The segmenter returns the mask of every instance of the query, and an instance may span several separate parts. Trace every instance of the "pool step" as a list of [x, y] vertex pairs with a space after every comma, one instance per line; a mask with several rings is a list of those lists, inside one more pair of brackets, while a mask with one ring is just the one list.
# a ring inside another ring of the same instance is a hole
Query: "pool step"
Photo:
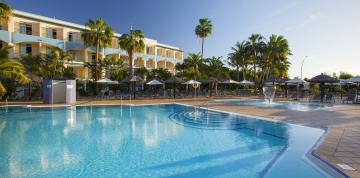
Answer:
[[178, 124], [190, 127], [206, 129], [228, 130], [241, 129], [245, 128], [246, 124], [245, 121], [240, 119], [236, 117], [229, 117], [223, 113], [220, 113], [203, 110], [198, 110], [200, 111], [183, 111], [174, 113], [169, 116], [169, 119], [177, 123]]

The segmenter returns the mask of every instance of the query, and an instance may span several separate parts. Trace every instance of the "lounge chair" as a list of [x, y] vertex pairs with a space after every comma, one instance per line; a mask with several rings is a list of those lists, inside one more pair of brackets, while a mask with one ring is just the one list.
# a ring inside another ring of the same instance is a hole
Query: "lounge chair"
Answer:
[[325, 96], [325, 98], [324, 102], [326, 102], [330, 103], [335, 102], [335, 98], [333, 94], [329, 94]]
[[346, 103], [349, 104], [351, 102], [353, 105], [355, 101], [355, 95], [346, 95], [348, 96], [344, 99], [343, 99], [342, 103]]

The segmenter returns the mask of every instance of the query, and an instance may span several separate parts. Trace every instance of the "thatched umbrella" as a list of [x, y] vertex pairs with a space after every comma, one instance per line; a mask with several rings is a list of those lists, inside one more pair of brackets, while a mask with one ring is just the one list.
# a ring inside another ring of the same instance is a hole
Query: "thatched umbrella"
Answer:
[[166, 84], [172, 84], [173, 91], [173, 95], [174, 99], [176, 97], [175, 94], [175, 84], [178, 84], [183, 83], [185, 82], [181, 79], [177, 77], [173, 76], [171, 77], [164, 82]]
[[276, 77], [272, 76], [271, 76], [265, 80], [265, 83], [272, 83], [272, 85], [285, 83], [286, 79]]
[[244, 80], [238, 83], [241, 85], [245, 85], [244, 86], [250, 85], [254, 85], [254, 82], [248, 81], [249, 80]]
[[215, 84], [215, 92], [217, 95], [217, 85], [220, 81], [217, 79], [213, 77], [210, 77], [204, 80], [199, 81], [204, 84], [209, 84], [210, 88], [209, 86], [210, 90], [210, 97], [212, 94], [212, 90]]
[[323, 101], [325, 94], [324, 87], [325, 83], [335, 83], [339, 81], [338, 79], [331, 77], [322, 73], [322, 74], [316, 76], [310, 79], [309, 82], [314, 83], [320, 83], [321, 95], [321, 101]]
[[[121, 81], [119, 82], [122, 83], [127, 83], [129, 84], [129, 88], [130, 92], [133, 92], [134, 98], [135, 100], [136, 94], [134, 89], [133, 89], [135, 84], [137, 83], [135, 82], [144, 83], [144, 81], [141, 77], [137, 76], [131, 76], [129, 77], [128, 77], [124, 79]], [[132, 84], [132, 88], [131, 86]]]
[[297, 77], [296, 77], [293, 79], [289, 80], [284, 83], [289, 84], [295, 84], [296, 86], [296, 99], [298, 99], [299, 84], [304, 84], [305, 82], [305, 81]]
[[347, 82], [355, 83], [356, 85], [356, 99], [358, 96], [358, 92], [360, 81], [360, 76], [359, 75], [348, 79]]

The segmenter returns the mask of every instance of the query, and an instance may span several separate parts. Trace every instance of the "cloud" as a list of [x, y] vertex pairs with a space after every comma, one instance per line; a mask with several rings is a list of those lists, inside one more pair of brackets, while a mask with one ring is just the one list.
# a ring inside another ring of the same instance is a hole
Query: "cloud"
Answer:
[[285, 32], [289, 32], [297, 29], [300, 28], [307, 26], [309, 24], [319, 20], [322, 18], [322, 13], [320, 12], [316, 12], [314, 13], [313, 13], [306, 17], [301, 23], [285, 28]]

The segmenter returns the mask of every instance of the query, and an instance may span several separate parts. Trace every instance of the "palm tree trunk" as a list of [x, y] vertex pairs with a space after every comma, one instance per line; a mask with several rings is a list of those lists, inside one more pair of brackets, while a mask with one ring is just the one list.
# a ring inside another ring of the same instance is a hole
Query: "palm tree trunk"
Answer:
[[[134, 74], [133, 71], [133, 52], [131, 49], [129, 52], [129, 75], [131, 79]], [[129, 92], [131, 92], [133, 87], [131, 82], [129, 81], [128, 83], [130, 84], [128, 86]]]
[[254, 71], [253, 74], [254, 72], [254, 77], [253, 75], [254, 79], [254, 90], [256, 94], [257, 85], [256, 78], [256, 51], [254, 51], [253, 67]]
[[237, 81], [239, 81], [240, 73], [239, 67], [237, 65], [236, 69], [237, 73]]
[[203, 59], [203, 52], [204, 42], [204, 38], [202, 38], [202, 44], [201, 55], [201, 59]]
[[246, 80], [246, 67], [244, 65], [242, 68], [243, 80]]
[[99, 40], [97, 40], [96, 49], [96, 54], [95, 69], [95, 80], [97, 81], [99, 78], [99, 73], [98, 75], [99, 69], [99, 65], [98, 67], [99, 59], [99, 52], [100, 44]]

